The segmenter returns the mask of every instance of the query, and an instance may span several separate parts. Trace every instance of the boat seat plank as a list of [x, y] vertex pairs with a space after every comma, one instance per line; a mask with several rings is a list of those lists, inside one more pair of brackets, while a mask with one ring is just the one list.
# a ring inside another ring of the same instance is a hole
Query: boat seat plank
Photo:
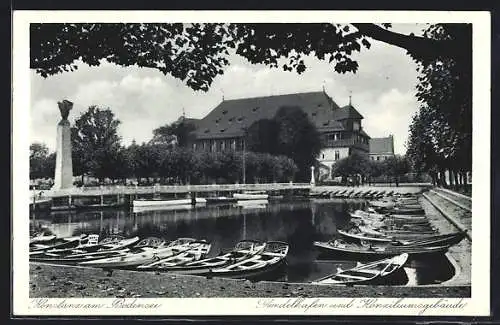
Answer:
[[358, 273], [377, 274], [378, 274], [382, 271], [381, 270], [371, 269], [358, 269], [356, 270], [352, 270]]
[[357, 279], [361, 280], [369, 278], [369, 277], [356, 276], [345, 274], [339, 274], [334, 277], [337, 277], [353, 279]]

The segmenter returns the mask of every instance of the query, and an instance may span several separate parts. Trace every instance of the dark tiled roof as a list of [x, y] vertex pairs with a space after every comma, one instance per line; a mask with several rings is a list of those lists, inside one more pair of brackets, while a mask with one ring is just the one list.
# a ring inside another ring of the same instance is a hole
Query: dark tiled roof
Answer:
[[350, 105], [345, 106], [341, 108], [336, 112], [337, 118], [339, 120], [351, 118], [356, 119], [363, 119], [363, 117], [353, 106], [349, 104]]
[[370, 151], [369, 149], [370, 154], [394, 154], [394, 145], [393, 138], [394, 137], [390, 136], [389, 137], [379, 138], [374, 138], [370, 139], [369, 143]]
[[201, 119], [191, 118], [184, 118], [184, 122], [187, 123], [192, 124], [196, 126], [200, 120]]
[[223, 101], [206, 116], [197, 122], [197, 129], [194, 133], [198, 139], [209, 138], [218, 138], [237, 137], [243, 135], [243, 129], [248, 127], [253, 123], [261, 119], [272, 119], [280, 108], [284, 106], [298, 106], [302, 108], [312, 122], [320, 132], [344, 130], [342, 125], [339, 121], [339, 117], [352, 116], [355, 118], [363, 118], [352, 106], [348, 109], [341, 109], [325, 92], [311, 92], [307, 93], [299, 93], [273, 96], [237, 99]]

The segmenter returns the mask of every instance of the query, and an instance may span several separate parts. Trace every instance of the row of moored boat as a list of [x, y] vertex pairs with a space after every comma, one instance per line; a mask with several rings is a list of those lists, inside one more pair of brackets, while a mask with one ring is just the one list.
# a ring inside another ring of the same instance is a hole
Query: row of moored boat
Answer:
[[257, 276], [277, 269], [284, 263], [289, 247], [287, 243], [276, 241], [263, 242], [252, 240], [243, 240], [237, 243], [233, 249], [213, 257], [207, 257], [212, 245], [205, 240], [199, 240], [192, 238], [182, 238], [169, 242], [156, 237], [149, 237], [141, 240], [137, 237], [125, 238], [118, 236], [111, 236], [99, 241], [97, 235], [83, 235], [76, 237], [59, 239], [55, 238], [33, 238], [30, 244], [30, 260], [48, 263], [55, 263], [96, 267], [108, 269], [120, 268], [147, 271], [165, 271], [186, 274], [207, 275], [229, 277], [242, 277]]
[[381, 283], [388, 282], [390, 277], [397, 275], [411, 257], [422, 256], [431, 256], [435, 254], [443, 254], [452, 246], [460, 242], [466, 235], [462, 232], [440, 234], [430, 223], [416, 196], [397, 196], [368, 202], [368, 207], [364, 210], [357, 210], [350, 213], [351, 221], [347, 228], [338, 230], [339, 237], [325, 242], [315, 242], [314, 245], [322, 252], [331, 256], [354, 259], [358, 260], [356, 267], [348, 270], [339, 270], [334, 274], [314, 281], [319, 284], [352, 283]]
[[[121, 268], [149, 271], [162, 271], [196, 275], [249, 278], [265, 274], [277, 270], [285, 263], [289, 248], [287, 243], [279, 241], [262, 242], [254, 240], [243, 240], [237, 243], [233, 249], [210, 257], [211, 244], [205, 240], [199, 240], [192, 238], [180, 238], [171, 242], [155, 237], [150, 237], [140, 240], [139, 237], [127, 238], [119, 236], [111, 236], [100, 239], [98, 235], [93, 234], [66, 238], [58, 238], [52, 235], [40, 235], [32, 238], [30, 242], [30, 261], [90, 266], [108, 269]], [[338, 269], [332, 274], [312, 282], [318, 284], [372, 284], [387, 283], [390, 278], [399, 274], [410, 257], [445, 253], [449, 247], [458, 243], [465, 237], [465, 233], [438, 234], [429, 222], [416, 197], [404, 197], [400, 196], [369, 202], [369, 206], [364, 210], [357, 210], [351, 213], [351, 222], [347, 228], [338, 230], [340, 237], [324, 242], [314, 242], [315, 247], [338, 260], [348, 258], [358, 260], [357, 265], [347, 270]]]

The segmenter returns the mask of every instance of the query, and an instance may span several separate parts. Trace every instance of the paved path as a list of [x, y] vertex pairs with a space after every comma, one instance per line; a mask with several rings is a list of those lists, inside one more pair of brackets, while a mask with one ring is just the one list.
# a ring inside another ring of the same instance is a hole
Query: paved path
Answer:
[[[452, 203], [429, 190], [421, 197], [420, 202], [425, 211], [427, 217], [431, 223], [441, 234], [452, 233], [461, 230], [466, 230], [470, 234], [471, 226], [470, 220], [471, 216], [470, 212], [453, 205]], [[472, 241], [470, 237], [451, 247], [450, 247], [447, 254], [451, 257], [457, 272], [455, 276], [444, 284], [449, 285], [471, 285], [471, 261]], [[448, 216], [445, 217], [442, 212]]]

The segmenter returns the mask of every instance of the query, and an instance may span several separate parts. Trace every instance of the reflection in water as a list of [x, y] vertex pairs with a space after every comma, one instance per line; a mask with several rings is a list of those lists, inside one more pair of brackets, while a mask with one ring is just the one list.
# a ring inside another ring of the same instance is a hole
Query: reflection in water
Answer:
[[[332, 273], [339, 267], [344, 269], [355, 266], [356, 261], [318, 260], [318, 253], [312, 243], [318, 240], [328, 240], [337, 235], [337, 230], [346, 226], [350, 218], [347, 211], [363, 207], [363, 201], [347, 202], [343, 200], [315, 200], [313, 201], [276, 202], [265, 205], [241, 206], [233, 204], [223, 204], [198, 207], [182, 207], [177, 210], [147, 210], [143, 211], [133, 210], [108, 209], [97, 211], [66, 212], [62, 211], [37, 215], [36, 219], [32, 218], [30, 229], [35, 230], [45, 226], [55, 234], [62, 237], [78, 235], [85, 233], [96, 233], [103, 237], [112, 234], [120, 234], [126, 236], [156, 236], [171, 240], [181, 237], [190, 237], [209, 240], [212, 244], [211, 256], [232, 248], [241, 239], [255, 239], [264, 241], [275, 240], [289, 242], [290, 248], [284, 274], [273, 275], [273, 279], [295, 282], [307, 282]], [[412, 261], [407, 267], [409, 281], [419, 284], [440, 282], [451, 278], [453, 271], [449, 262], [444, 256], [437, 259]]]

